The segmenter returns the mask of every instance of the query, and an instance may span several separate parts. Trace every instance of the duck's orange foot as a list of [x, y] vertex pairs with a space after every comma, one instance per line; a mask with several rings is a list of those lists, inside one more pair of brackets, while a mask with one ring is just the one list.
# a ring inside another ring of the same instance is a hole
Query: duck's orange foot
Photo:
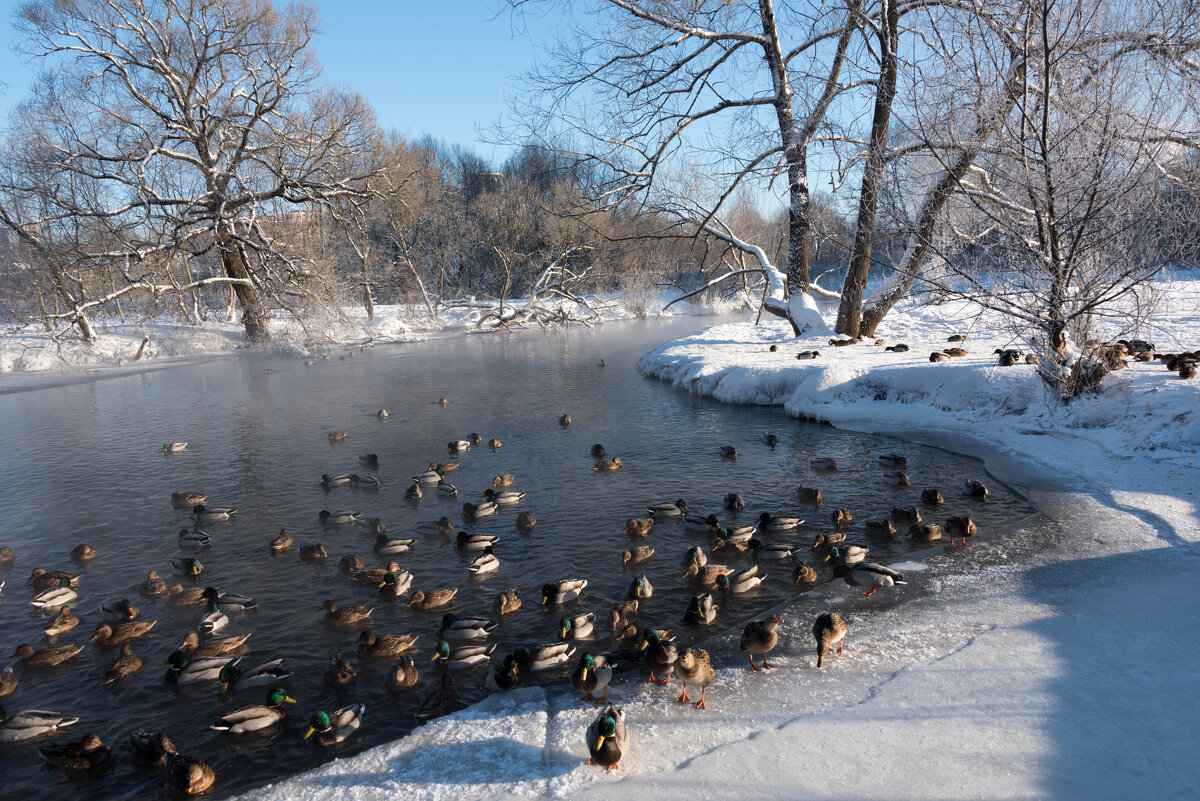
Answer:
[[587, 693], [582, 699], [584, 701], [593, 701], [595, 696], [591, 693]]
[[607, 767], [607, 770], [611, 771], [618, 770], [619, 768], [619, 764], [614, 764]]
[[762, 664], [762, 668], [765, 669], [772, 669], [775, 667], [766, 662], [765, 657], [764, 660]]
[[663, 686], [669, 686], [670, 676], [665, 677], [667, 678], [656, 680], [656, 684], [657, 683]]
[[761, 666], [751, 663], [751, 669], [754, 671], [759, 671], [763, 668]]
[[706, 709], [706, 705], [705, 701], [702, 699], [694, 705], [698, 709]]
[[691, 700], [686, 691], [686, 685], [683, 692], [676, 700], [678, 703], [690, 702]]

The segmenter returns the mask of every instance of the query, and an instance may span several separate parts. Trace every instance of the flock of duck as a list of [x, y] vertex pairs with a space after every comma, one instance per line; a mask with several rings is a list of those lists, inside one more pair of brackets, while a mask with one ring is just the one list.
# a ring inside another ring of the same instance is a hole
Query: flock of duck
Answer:
[[[579, 650], [603, 625], [594, 612], [561, 611], [553, 642], [520, 647], [498, 660], [491, 636], [524, 602], [517, 587], [498, 593], [490, 616], [443, 615], [431, 661], [442, 674], [432, 692], [422, 703], [418, 716], [424, 720], [452, 711], [459, 702], [452, 674], [461, 670], [487, 669], [487, 685], [498, 692], [514, 689], [527, 675], [573, 666], [569, 682], [583, 697], [604, 707], [584, 733], [591, 762], [614, 770], [629, 751], [624, 712], [607, 698], [614, 671], [644, 665], [651, 682], [665, 686], [675, 677], [683, 690], [676, 700], [704, 710], [715, 673], [708, 651], [677, 644], [669, 631], [638, 623], [655, 589], [646, 573], [638, 573], [607, 617], [620, 650]], [[219, 684], [225, 691], [258, 688], [264, 701], [217, 717], [210, 728], [235, 738], [269, 731], [283, 724], [291, 698], [283, 687], [290, 675], [280, 658], [252, 667], [241, 661], [250, 634], [222, 635], [231, 618], [258, 606], [255, 599], [203, 585], [204, 565], [193, 555], [173, 559], [173, 570], [196, 587], [167, 582], [152, 569], [141, 586], [143, 596], [176, 608], [197, 607], [199, 616], [166, 659], [165, 682], [178, 685]], [[697, 590], [682, 616], [688, 624], [705, 627], [717, 619], [720, 595], [749, 593], [763, 582], [760, 562], [791, 560], [799, 553], [795, 545], [766, 542], [760, 535], [796, 532], [805, 520], [763, 511], [752, 525], [735, 525], [695, 512], [682, 500], [648, 505], [644, 516], [627, 519], [623, 530], [631, 542], [620, 554], [622, 566], [634, 567], [652, 558], [655, 548], [639, 542], [660, 526], [677, 526], [710, 539], [709, 549], [697, 544], [683, 553], [684, 579]], [[400, 601], [420, 611], [452, 607], [458, 587], [413, 588], [414, 577], [395, 560], [413, 548], [418, 537], [390, 537], [382, 521], [348, 510], [321, 510], [317, 518], [326, 528], [358, 527], [374, 536], [374, 551], [389, 561], [373, 569], [352, 553], [341, 558], [338, 571], [386, 601]], [[325, 599], [321, 610], [328, 626], [360, 630], [355, 649], [362, 660], [393, 659], [385, 677], [389, 692], [412, 688], [418, 681], [414, 634], [382, 634], [371, 630], [371, 605], [343, 606]], [[830, 514], [832, 528], [814, 541], [811, 552], [833, 566], [833, 575], [867, 596], [906, 582], [900, 572], [867, 559], [869, 547], [848, 541], [843, 530], [854, 516], [841, 506]], [[165, 732], [136, 731], [127, 736], [133, 760], [143, 766], [162, 766], [164, 783], [173, 793], [196, 794], [211, 790], [217, 775], [202, 759], [180, 752]], [[127, 598], [102, 605], [107, 621], [96, 627], [89, 641], [119, 650], [102, 677], [105, 684], [125, 681], [144, 668], [134, 646], [157, 629]], [[31, 604], [49, 615], [43, 631], [51, 638], [70, 633], [81, 623], [70, 607], [79, 596], [80, 574], [39, 568], [30, 573]], [[951, 545], [964, 545], [979, 529], [969, 515], [947, 517], [942, 525], [926, 521], [916, 506], [906, 506], [866, 525], [867, 534], [895, 537], [898, 529], [919, 544], [949, 537]], [[452, 538], [453, 548], [476, 554], [467, 569], [475, 575], [499, 571], [498, 537], [460, 530], [446, 517], [416, 525], [417, 534]], [[198, 527], [233, 519], [238, 510], [210, 505], [202, 492], [173, 492], [172, 505], [190, 516], [192, 527], [179, 529], [178, 544], [182, 549], [205, 549], [213, 539]], [[0, 743], [18, 743], [50, 736], [79, 722], [79, 716], [31, 709], [6, 716], [0, 705]], [[100, 769], [113, 761], [112, 748], [90, 733], [74, 743], [42, 745], [44, 759], [72, 774]], [[365, 703], [354, 703], [330, 712], [314, 711], [304, 736], [325, 747], [344, 741], [363, 726]], [[465, 526], [519, 506], [525, 499], [512, 474], [495, 475], [480, 501], [461, 504]], [[63, 643], [39, 648], [22, 643], [11, 656], [20, 670], [66, 670], [88, 643]], [[746, 624], [738, 641], [754, 672], [771, 668], [767, 655], [778, 645], [780, 615]], [[458, 501], [459, 491], [447, 478], [460, 464], [434, 461], [414, 476], [404, 492], [412, 499], [431, 493]], [[827, 611], [812, 625], [819, 668], [831, 652], [841, 653], [848, 627], [840, 614]], [[573, 607], [589, 586], [587, 577], [565, 577], [543, 583], [539, 601], [544, 608]], [[354, 666], [337, 653], [327, 664], [322, 683], [331, 688], [351, 687], [358, 678]], [[898, 488], [911, 486], [904, 455], [879, 455], [883, 481]], [[324, 474], [319, 483], [327, 491], [343, 485], [379, 490], [380, 480], [367, 474]], [[597, 444], [591, 450], [596, 472], [621, 471], [622, 461]], [[18, 673], [10, 666], [0, 672], [0, 699], [19, 691]], [[311, 542], [297, 548], [300, 559], [319, 563], [329, 558], [323, 545]], [[815, 567], [803, 561], [791, 573], [801, 588], [819, 581]], [[484, 441], [475, 434], [447, 445], [450, 456], [461, 456]], [[289, 552], [297, 545], [285, 528], [266, 545], [273, 553]], [[972, 499], [985, 500], [989, 491], [979, 480], [968, 479], [961, 491]], [[936, 509], [945, 499], [937, 488], [925, 488], [920, 497], [924, 506]], [[798, 501], [815, 506], [823, 501], [818, 488], [798, 487]], [[70, 558], [86, 564], [98, 556], [95, 548], [81, 543]], [[532, 512], [521, 511], [514, 524], [526, 532], [538, 525]], [[714, 560], [731, 556], [749, 557], [753, 564], [741, 570]], [[727, 511], [745, 510], [743, 497], [732, 491], [723, 500]], [[835, 472], [840, 468], [834, 459], [822, 458], [810, 462], [815, 471]], [[359, 455], [364, 471], [379, 467], [376, 453]], [[12, 549], [0, 546], [0, 567], [14, 563]], [[164, 444], [166, 453], [186, 452], [187, 442]], [[779, 437], [767, 432], [761, 442], [774, 449]], [[721, 457], [736, 459], [736, 448], [723, 446]], [[329, 432], [330, 442], [343, 441], [344, 432]], [[486, 444], [497, 452], [503, 444], [494, 438]]]

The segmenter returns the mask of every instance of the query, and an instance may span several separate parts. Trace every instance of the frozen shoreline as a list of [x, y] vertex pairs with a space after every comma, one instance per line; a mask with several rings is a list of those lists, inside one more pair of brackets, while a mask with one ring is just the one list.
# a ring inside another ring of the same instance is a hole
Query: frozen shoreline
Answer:
[[[642, 372], [730, 403], [781, 403], [791, 415], [819, 417], [845, 428], [880, 431], [978, 456], [997, 477], [1031, 496], [1045, 519], [999, 541], [982, 536], [970, 549], [935, 548], [905, 566], [912, 588], [863, 600], [839, 582], [819, 587], [788, 606], [772, 674], [754, 674], [739, 665], [735, 630], [713, 645], [714, 656], [735, 666], [721, 669], [706, 713], [671, 701], [678, 689], [649, 687], [636, 672], [613, 682], [630, 728], [632, 753], [613, 774], [587, 767], [582, 732], [595, 713], [567, 687], [525, 689], [497, 696], [419, 729], [408, 737], [255, 791], [246, 798], [332, 799], [533, 797], [674, 798], [1064, 798], [1193, 798], [1200, 727], [1190, 706], [1200, 642], [1194, 635], [1200, 604], [1189, 590], [1200, 584], [1200, 530], [1195, 502], [1200, 476], [1192, 463], [1200, 438], [1200, 386], [1141, 364], [1113, 376], [1117, 389], [1059, 410], [1048, 407], [1029, 369], [993, 367], [992, 347], [1009, 344], [1004, 337], [973, 333], [970, 356], [947, 364], [921, 363], [949, 331], [916, 307], [904, 307], [882, 335], [914, 346], [896, 357], [870, 345], [826, 350], [814, 342], [795, 341], [779, 326], [720, 325], [646, 355]], [[816, 671], [809, 627], [817, 612], [833, 607], [849, 616], [847, 651]], [[1163, 324], [1178, 341], [1200, 341], [1196, 284]], [[797, 363], [794, 351], [821, 348], [822, 360]], [[781, 344], [780, 354], [765, 354], [771, 341]]]

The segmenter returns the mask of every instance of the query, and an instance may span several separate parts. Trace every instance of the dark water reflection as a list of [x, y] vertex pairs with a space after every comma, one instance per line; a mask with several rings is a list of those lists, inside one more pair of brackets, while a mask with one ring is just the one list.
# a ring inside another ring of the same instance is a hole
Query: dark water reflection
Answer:
[[[6, 657], [22, 642], [43, 646], [42, 619], [32, 615], [26, 578], [32, 568], [73, 569], [67, 555], [78, 542], [89, 541], [102, 554], [84, 572], [76, 609], [84, 624], [59, 640], [81, 643], [99, 622], [102, 602], [128, 596], [158, 623], [154, 637], [135, 644], [147, 668], [122, 686], [103, 688], [100, 677], [114, 653], [92, 645], [66, 668], [45, 673], [19, 672], [21, 685], [4, 706], [70, 711], [82, 720], [60, 740], [95, 731], [119, 753], [116, 769], [81, 785], [42, 765], [33, 746], [0, 746], [0, 796], [14, 797], [147, 798], [161, 792], [158, 774], [131, 766], [124, 738], [133, 728], [165, 729], [182, 751], [204, 758], [219, 772], [218, 797], [396, 738], [414, 727], [416, 707], [436, 678], [429, 666], [441, 614], [378, 602], [373, 590], [350, 584], [336, 569], [341, 554], [355, 551], [372, 567], [382, 564], [363, 528], [324, 529], [316, 521], [319, 509], [353, 509], [384, 520], [392, 536], [409, 536], [415, 522], [447, 515], [460, 527], [462, 502], [477, 501], [495, 473], [515, 473], [539, 525], [528, 535], [515, 531], [516, 509], [466, 529], [501, 536], [499, 572], [469, 579], [469, 558], [438, 535], [421, 535], [415, 551], [395, 558], [415, 575], [414, 588], [460, 586], [453, 612], [488, 616], [497, 591], [519, 585], [526, 604], [500, 626], [497, 653], [554, 639], [560, 613], [538, 607], [540, 585], [558, 578], [587, 577], [587, 594], [566, 609], [604, 616], [624, 595], [632, 574], [620, 566], [624, 519], [642, 514], [646, 503], [684, 499], [697, 511], [718, 513], [725, 492], [740, 491], [749, 505], [735, 520], [749, 523], [762, 511], [799, 513], [810, 521], [798, 534], [770, 539], [802, 544], [801, 558], [813, 559], [807, 547], [839, 504], [855, 512], [852, 537], [862, 541], [861, 522], [917, 500], [921, 486], [942, 486], [948, 503], [935, 517], [970, 512], [986, 536], [1032, 509], [998, 485], [985, 506], [957, 494], [964, 477], [980, 475], [979, 463], [932, 449], [795, 421], [777, 409], [721, 406], [638, 376], [634, 363], [645, 350], [711, 322], [687, 320], [609, 325], [602, 330], [456, 337], [332, 358], [309, 366], [286, 356], [232, 358], [72, 383], [22, 379], [21, 390], [0, 396], [3, 443], [0, 476], [5, 498], [0, 539], [17, 553], [17, 565], [0, 573], [9, 583], [0, 598], [0, 649]], [[205, 526], [215, 544], [199, 556], [207, 568], [202, 583], [257, 597], [260, 609], [232, 621], [230, 633], [253, 631], [247, 666], [284, 656], [294, 705], [286, 729], [271, 737], [236, 741], [206, 728], [215, 716], [263, 699], [263, 689], [222, 696], [215, 684], [177, 690], [163, 683], [161, 663], [198, 619], [198, 612], [149, 603], [135, 597], [148, 568], [168, 576], [186, 514], [170, 508], [170, 494], [182, 490], [204, 491], [212, 504], [239, 508], [235, 522]], [[329, 597], [342, 604], [373, 603], [376, 632], [416, 633], [421, 686], [397, 697], [383, 691], [387, 659], [365, 663], [352, 654], [358, 630], [336, 631], [324, 626], [319, 605]], [[657, 588], [641, 620], [695, 638], [680, 618], [694, 591], [680, 578], [683, 551], [708, 539], [665, 523], [648, 540], [658, 551], [643, 567]], [[449, 477], [462, 493], [456, 502], [429, 493], [417, 504], [403, 498], [408, 479], [432, 460], [447, 461], [446, 442], [474, 433], [504, 441], [499, 453], [480, 445], [457, 459], [463, 466]], [[359, 701], [367, 703], [364, 728], [345, 744], [323, 751], [300, 739], [310, 713]], [[791, 562], [766, 562], [767, 584], [752, 594], [721, 600], [721, 623], [744, 620], [795, 595]], [[365, 450], [379, 453], [381, 492], [320, 489], [321, 473], [365, 472], [356, 459]], [[331, 556], [326, 565], [303, 564], [294, 551], [273, 558], [266, 544], [284, 526], [299, 543], [323, 542]], [[915, 487], [901, 491], [882, 484], [876, 454], [906, 452]], [[336, 692], [322, 687], [323, 665], [340, 650], [360, 669], [357, 685]], [[598, 441], [627, 465], [619, 474], [596, 474], [588, 450]], [[484, 670], [460, 672], [463, 701], [482, 698]], [[796, 485], [819, 486], [827, 499], [820, 511], [796, 503]], [[909, 547], [902, 541], [872, 543], [872, 558], [893, 559]], [[835, 457], [842, 470], [818, 475], [808, 465], [816, 455]], [[187, 440], [183, 454], [163, 455], [163, 442]], [[781, 436], [774, 451], [758, 442], [767, 429]], [[723, 443], [738, 447], [736, 462], [719, 458]], [[614, 647], [603, 625], [594, 649]], [[346, 430], [346, 442], [330, 445], [329, 430]], [[564, 681], [565, 672], [544, 674], [544, 681]], [[557, 424], [563, 412], [574, 420], [568, 429]]]

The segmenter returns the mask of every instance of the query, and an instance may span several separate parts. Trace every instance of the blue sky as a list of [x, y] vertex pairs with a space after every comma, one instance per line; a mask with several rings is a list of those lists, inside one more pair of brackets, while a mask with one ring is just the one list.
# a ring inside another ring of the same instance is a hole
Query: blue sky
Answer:
[[[460, 0], [448, 3], [413, 0], [317, 0], [324, 28], [316, 47], [328, 81], [358, 90], [372, 103], [380, 123], [414, 138], [428, 132], [437, 138], [473, 147], [485, 158], [501, 162], [509, 151], [482, 142], [480, 130], [497, 121], [506, 110], [505, 97], [513, 91], [517, 77], [537, 59], [537, 47], [553, 35], [554, 20], [533, 17], [515, 22], [508, 13], [497, 14], [498, 0]], [[0, 95], [0, 114], [6, 115], [27, 93], [34, 72], [13, 50], [15, 37], [11, 20], [19, 3], [14, 0], [0, 0], [0, 80], [6, 85]]]

